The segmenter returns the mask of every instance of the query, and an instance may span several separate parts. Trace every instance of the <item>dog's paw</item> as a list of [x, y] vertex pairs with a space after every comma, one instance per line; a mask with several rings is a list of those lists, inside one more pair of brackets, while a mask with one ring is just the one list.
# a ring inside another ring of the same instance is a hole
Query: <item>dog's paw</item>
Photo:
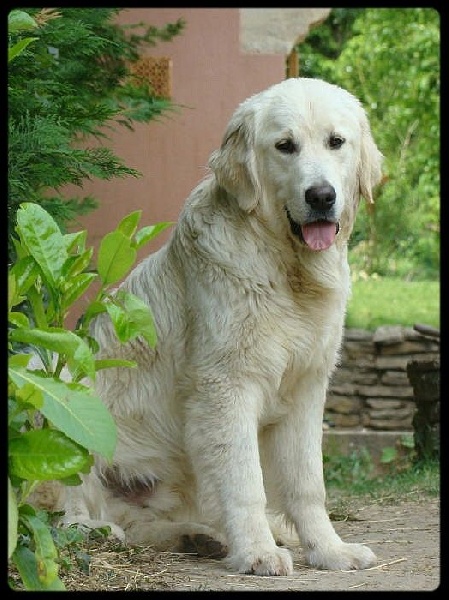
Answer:
[[293, 562], [289, 551], [284, 548], [275, 547], [264, 550], [251, 550], [243, 555], [238, 555], [230, 556], [227, 560], [228, 565], [233, 569], [241, 573], [258, 575], [263, 576], [284, 576], [293, 573]]
[[319, 569], [338, 570], [357, 570], [369, 568], [375, 564], [377, 559], [374, 553], [368, 547], [361, 544], [343, 543], [329, 547], [325, 550], [321, 549], [312, 550], [306, 553], [306, 559], [309, 565]]
[[181, 552], [194, 553], [201, 557], [205, 557], [218, 559], [223, 558], [227, 555], [227, 547], [221, 541], [203, 533], [196, 533], [198, 534], [188, 535], [188, 534], [181, 536], [180, 550]]

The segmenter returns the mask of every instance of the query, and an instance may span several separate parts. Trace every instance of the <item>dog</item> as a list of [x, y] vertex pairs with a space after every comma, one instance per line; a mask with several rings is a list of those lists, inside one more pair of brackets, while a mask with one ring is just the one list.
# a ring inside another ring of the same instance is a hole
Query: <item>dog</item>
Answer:
[[327, 386], [338, 360], [350, 285], [347, 246], [361, 196], [372, 203], [373, 188], [380, 182], [382, 156], [373, 139], [366, 113], [358, 100], [346, 90], [318, 79], [290, 78], [252, 96], [238, 106], [227, 127], [221, 146], [210, 155], [208, 174], [191, 193], [166, 245], [142, 261], [120, 286], [142, 298], [153, 311], [158, 341], [154, 350], [141, 339], [120, 345], [106, 313], [98, 315], [92, 333], [100, 346], [100, 356], [135, 360], [137, 369], [113, 368], [98, 372], [95, 388], [117, 422], [118, 440], [112, 465], [99, 458], [81, 486], [64, 489], [64, 523], [80, 523], [92, 527], [109, 524], [113, 533], [132, 544], [149, 544], [160, 550], [176, 550], [223, 558], [230, 569], [243, 573], [272, 576], [290, 575], [294, 570], [290, 551], [282, 545], [282, 520], [301, 545], [308, 565], [321, 569], [365, 569], [376, 562], [375, 554], [363, 544], [342, 542], [326, 513], [322, 457], [322, 422]]

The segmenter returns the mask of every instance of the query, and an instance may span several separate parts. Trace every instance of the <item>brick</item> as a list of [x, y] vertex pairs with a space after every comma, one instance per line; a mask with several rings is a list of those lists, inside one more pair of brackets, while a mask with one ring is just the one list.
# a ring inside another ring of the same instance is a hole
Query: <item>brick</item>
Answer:
[[383, 408], [394, 409], [401, 408], [404, 404], [402, 400], [380, 399], [366, 399], [366, 406], [375, 409], [385, 409]]
[[398, 386], [396, 385], [405, 386], [410, 386], [409, 378], [405, 372], [399, 371], [388, 371], [383, 373], [381, 377], [381, 383], [385, 385]]
[[344, 339], [347, 341], [371, 341], [373, 338], [373, 333], [367, 330], [361, 329], [346, 329], [344, 333]]
[[404, 335], [402, 326], [390, 325], [382, 326], [377, 328], [373, 336], [373, 342], [380, 345], [386, 345], [395, 344], [402, 341], [404, 339]]
[[430, 350], [430, 345], [424, 341], [420, 341], [404, 341], [400, 343], [382, 347], [380, 349], [380, 355], [393, 355], [416, 354], [426, 352]]
[[358, 427], [361, 423], [361, 417], [356, 414], [347, 414], [333, 413], [329, 415], [329, 419], [333, 422], [336, 427], [348, 427], [346, 428]]
[[351, 396], [357, 395], [357, 387], [350, 383], [344, 383], [346, 384], [336, 385], [332, 384], [329, 389], [329, 393], [336, 395]]
[[359, 395], [366, 397], [388, 397], [394, 399], [398, 397], [404, 398], [409, 397], [413, 397], [413, 391], [411, 386], [385, 386], [381, 385], [371, 386], [364, 386], [358, 385], [358, 391]]
[[331, 394], [327, 398], [325, 406], [325, 411], [332, 411], [340, 413], [345, 414], [359, 413], [361, 408], [361, 400], [356, 397], [352, 398], [347, 396], [335, 396]]

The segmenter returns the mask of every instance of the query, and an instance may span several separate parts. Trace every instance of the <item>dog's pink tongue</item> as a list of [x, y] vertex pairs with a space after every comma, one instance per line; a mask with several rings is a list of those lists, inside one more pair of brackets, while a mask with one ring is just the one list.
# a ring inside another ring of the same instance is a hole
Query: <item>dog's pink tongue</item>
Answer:
[[302, 235], [307, 245], [312, 249], [316, 251], [324, 250], [330, 247], [335, 240], [336, 232], [336, 224], [334, 223], [323, 221], [314, 222], [302, 225]]

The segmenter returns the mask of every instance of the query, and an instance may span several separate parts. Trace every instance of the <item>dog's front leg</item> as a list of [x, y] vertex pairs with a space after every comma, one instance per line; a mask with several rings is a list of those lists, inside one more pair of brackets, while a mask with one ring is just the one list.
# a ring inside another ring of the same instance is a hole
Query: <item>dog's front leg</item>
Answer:
[[325, 508], [325, 493], [322, 456], [322, 423], [325, 392], [324, 386], [316, 383], [321, 378], [315, 373], [309, 380], [304, 379], [296, 386], [290, 412], [284, 419], [268, 429], [261, 435], [262, 455], [268, 492], [278, 510], [282, 510], [295, 526], [309, 564], [322, 569], [343, 570], [367, 568], [375, 562], [376, 558], [372, 551], [362, 544], [344, 543], [335, 531]]
[[237, 385], [226, 378], [222, 379], [205, 380], [197, 387], [195, 397], [186, 404], [186, 446], [189, 453], [197, 480], [199, 507], [214, 518], [219, 519], [226, 534], [229, 551], [227, 561], [230, 567], [240, 572], [261, 575], [288, 575], [293, 569], [291, 556], [288, 550], [276, 547], [265, 513], [266, 501], [258, 448], [258, 417], [260, 393], [253, 385]]

